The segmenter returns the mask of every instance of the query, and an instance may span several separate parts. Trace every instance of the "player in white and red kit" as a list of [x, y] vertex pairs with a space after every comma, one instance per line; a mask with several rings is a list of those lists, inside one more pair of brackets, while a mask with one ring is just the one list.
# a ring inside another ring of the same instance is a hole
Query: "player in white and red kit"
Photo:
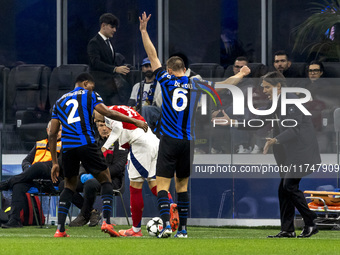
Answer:
[[[135, 126], [125, 122], [115, 121], [105, 117], [105, 124], [112, 130], [110, 135], [106, 142], [102, 148], [103, 153], [107, 149], [117, 140], [122, 147], [129, 149], [128, 162], [128, 171], [130, 182], [130, 200], [131, 214], [133, 223], [133, 227], [127, 230], [120, 230], [119, 233], [122, 236], [142, 236], [141, 227], [141, 222], [144, 205], [142, 193], [142, 187], [145, 180], [148, 182], [151, 192], [157, 197], [157, 189], [155, 180], [157, 156], [158, 154], [159, 139], [152, 133], [150, 129], [146, 133]], [[109, 109], [117, 111], [127, 116], [140, 120], [145, 121], [141, 115], [133, 109], [124, 105], [112, 106]]]

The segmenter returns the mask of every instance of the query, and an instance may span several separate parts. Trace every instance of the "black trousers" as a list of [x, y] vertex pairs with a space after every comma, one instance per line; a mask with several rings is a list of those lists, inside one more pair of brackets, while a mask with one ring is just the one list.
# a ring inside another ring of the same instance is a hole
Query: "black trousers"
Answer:
[[291, 176], [287, 175], [286, 177], [282, 178], [279, 187], [278, 192], [279, 198], [280, 210], [281, 230], [283, 231], [294, 232], [294, 224], [295, 208], [298, 210], [302, 217], [306, 226], [314, 226], [313, 220], [317, 217], [315, 213], [309, 209], [305, 198], [303, 192], [299, 188], [299, 184], [302, 178], [288, 178]]
[[51, 168], [52, 164], [50, 160], [49, 162], [38, 162], [33, 165], [23, 172], [10, 178], [9, 181], [10, 186], [12, 189], [12, 197], [11, 210], [10, 219], [12, 218], [18, 221], [20, 220], [20, 212], [24, 207], [26, 202], [26, 198], [25, 194], [33, 185], [33, 179], [51, 179]]

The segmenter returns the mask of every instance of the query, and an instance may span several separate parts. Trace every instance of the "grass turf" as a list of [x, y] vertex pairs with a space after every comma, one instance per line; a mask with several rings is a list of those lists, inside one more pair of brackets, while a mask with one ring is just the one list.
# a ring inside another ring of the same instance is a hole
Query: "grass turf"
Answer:
[[[163, 239], [148, 236], [144, 227], [143, 230], [143, 237], [139, 238], [133, 238], [129, 237], [121, 238], [110, 238], [108, 234], [102, 233], [99, 226], [91, 228], [87, 226], [75, 228], [68, 227], [67, 233], [72, 237], [68, 238], [53, 238], [56, 228], [52, 226], [48, 228], [26, 227], [18, 229], [0, 229], [0, 254], [116, 254], [203, 254], [317, 254], [339, 254], [340, 246], [338, 243], [340, 233], [337, 231], [321, 231], [316, 235], [306, 239], [266, 239], [267, 234], [276, 234], [279, 229], [243, 228], [190, 227], [188, 232], [189, 236], [188, 239], [177, 239], [173, 238]], [[117, 230], [127, 228], [126, 226], [116, 226]]]

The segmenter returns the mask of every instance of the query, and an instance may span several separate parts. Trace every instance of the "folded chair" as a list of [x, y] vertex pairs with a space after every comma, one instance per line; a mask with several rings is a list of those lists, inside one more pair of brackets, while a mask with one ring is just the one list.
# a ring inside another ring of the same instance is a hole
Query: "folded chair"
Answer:
[[[48, 206], [47, 219], [47, 224], [49, 221], [50, 207], [51, 201], [51, 197], [54, 196], [59, 196], [60, 194], [58, 187], [53, 185], [52, 180], [46, 179], [35, 179], [33, 180], [34, 186], [27, 193], [31, 194], [31, 199], [33, 204], [33, 202], [34, 196], [38, 196], [40, 197], [41, 207], [42, 205], [42, 197], [44, 196], [48, 196], [49, 198]], [[36, 222], [40, 222], [40, 227], [42, 228], [43, 223], [42, 225], [43, 220], [42, 219], [43, 215], [41, 213], [40, 215], [41, 217], [38, 221], [38, 214], [33, 206], [33, 211]]]

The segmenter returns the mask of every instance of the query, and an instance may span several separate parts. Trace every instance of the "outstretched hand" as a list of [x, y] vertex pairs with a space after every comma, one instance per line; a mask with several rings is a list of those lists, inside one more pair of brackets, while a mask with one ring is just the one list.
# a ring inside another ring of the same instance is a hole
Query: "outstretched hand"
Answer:
[[147, 24], [150, 19], [151, 15], [150, 13], [148, 17], [146, 13], [147, 12], [143, 12], [141, 17], [139, 17], [140, 25], [140, 31], [143, 32], [141, 31], [146, 31], [147, 29]]
[[263, 154], [267, 154], [270, 147], [274, 145], [277, 141], [275, 138], [266, 138], [266, 142], [263, 150]]

